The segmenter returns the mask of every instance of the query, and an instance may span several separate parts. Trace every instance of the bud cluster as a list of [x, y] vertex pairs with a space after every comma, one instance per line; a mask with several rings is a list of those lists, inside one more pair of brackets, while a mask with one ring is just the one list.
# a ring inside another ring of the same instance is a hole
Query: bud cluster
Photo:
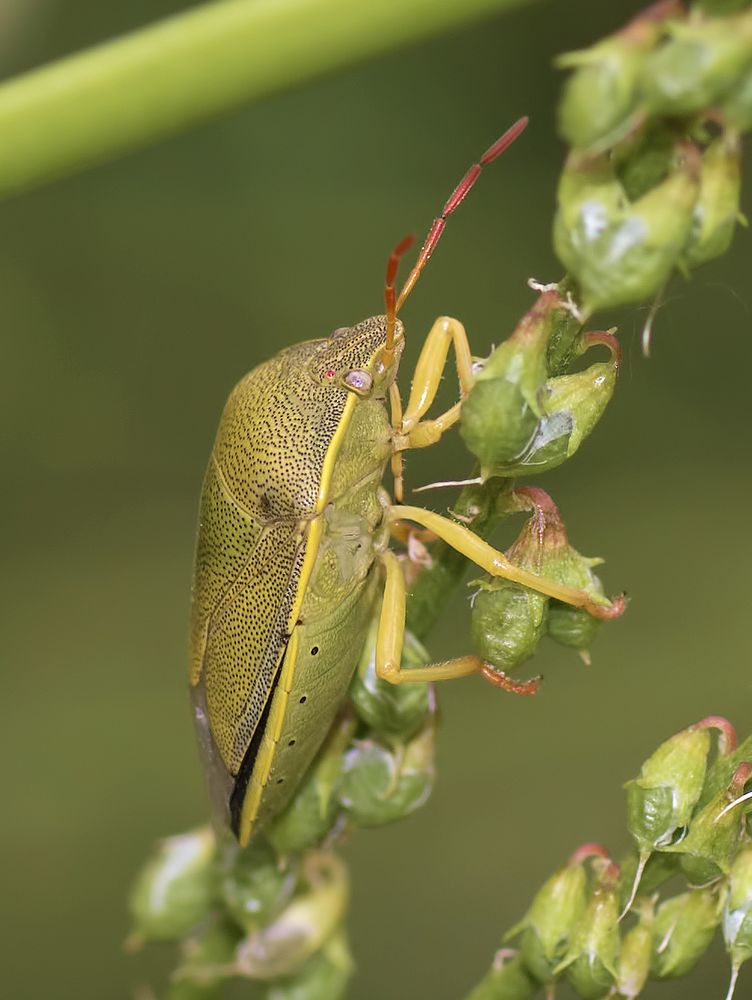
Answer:
[[584, 557], [570, 546], [565, 528], [557, 507], [546, 492], [537, 487], [518, 487], [499, 499], [508, 512], [525, 511], [531, 514], [507, 554], [515, 565], [560, 584], [582, 591], [603, 608], [602, 618], [501, 578], [488, 576], [470, 583], [475, 589], [472, 601], [471, 633], [476, 651], [491, 666], [505, 673], [516, 668], [532, 656], [542, 638], [547, 636], [559, 644], [578, 650], [584, 661], [589, 664], [589, 649], [604, 619], [616, 617], [623, 611], [624, 600], [608, 601], [600, 581], [592, 571], [602, 560]]
[[[585, 333], [576, 311], [561, 290], [555, 286], [544, 290], [513, 332], [486, 360], [476, 360], [474, 384], [462, 407], [460, 432], [467, 447], [479, 462], [483, 482], [493, 477], [518, 477], [541, 473], [557, 467], [573, 455], [598, 422], [612, 396], [621, 359], [620, 347], [612, 331]], [[575, 372], [567, 372], [574, 362], [597, 346], [605, 346], [609, 356]]]
[[[506, 949], [504, 963], [497, 963], [467, 1000], [526, 1000], [544, 990], [550, 996], [559, 980], [566, 980], [576, 995], [591, 1000], [608, 997], [632, 1000], [640, 995], [649, 979], [677, 978], [691, 972], [720, 930], [732, 968], [727, 1000], [731, 1000], [743, 964], [752, 957], [752, 833], [748, 818], [752, 804], [752, 754], [752, 736], [738, 746], [734, 728], [725, 718], [708, 717], [669, 738], [644, 762], [638, 776], [627, 783], [627, 826], [637, 848], [617, 865], [599, 844], [586, 844], [543, 884], [525, 917], [505, 936], [505, 943], [516, 938], [516, 950]], [[687, 887], [663, 898], [661, 888], [683, 876]], [[714, 757], [711, 761], [713, 729], [719, 733]]]
[[[560, 515], [550, 498], [541, 491], [522, 487], [512, 492], [512, 480], [549, 471], [571, 458], [598, 423], [614, 393], [622, 352], [613, 330], [586, 332], [578, 310], [571, 298], [571, 284], [565, 281], [544, 288], [531, 281], [540, 294], [509, 337], [485, 359], [474, 359], [474, 382], [460, 409], [460, 433], [479, 466], [479, 475], [464, 486], [452, 508], [452, 514], [475, 533], [485, 537], [512, 512], [531, 511], [532, 520], [507, 555], [513, 563], [566, 587], [586, 591], [591, 602], [603, 606], [602, 618], [615, 617], [624, 609], [622, 600], [610, 604], [591, 569], [599, 560], [587, 560], [569, 547]], [[476, 582], [472, 630], [477, 653], [501, 672], [526, 661], [544, 634], [586, 653], [599, 624], [598, 619], [520, 586], [489, 577]], [[407, 609], [409, 627], [422, 638], [429, 633], [450, 593], [459, 582], [467, 565], [465, 559], [444, 542], [434, 541], [416, 574], [406, 567], [410, 597]]]
[[740, 220], [740, 134], [752, 128], [752, 8], [746, 3], [697, 3], [686, 9], [681, 3], [669, 0], [654, 4], [617, 33], [586, 50], [561, 56], [558, 65], [573, 71], [566, 82], [559, 110], [559, 130], [571, 148], [560, 182], [554, 229], [555, 251], [577, 284], [584, 314], [657, 296], [676, 268], [684, 273], [724, 253]]
[[[134, 928], [127, 943], [132, 950], [149, 941], [178, 941], [181, 959], [165, 996], [166, 1000], [207, 1000], [218, 995], [232, 979], [251, 980], [265, 985], [267, 1000], [337, 1000], [345, 995], [353, 968], [343, 924], [348, 900], [347, 869], [331, 848], [353, 828], [383, 825], [408, 815], [424, 803], [433, 786], [436, 707], [432, 689], [424, 684], [393, 686], [375, 676], [375, 622], [350, 692], [350, 706], [337, 721], [289, 807], [242, 852], [226, 833], [203, 828], [162, 841], [138, 876], [129, 901]], [[408, 633], [403, 654], [404, 666], [420, 666], [429, 659], [424, 647]]]
[[[532, 515], [506, 556], [514, 565], [568, 588], [586, 593], [590, 601], [603, 608], [600, 618], [497, 576], [473, 581], [471, 632], [476, 653], [501, 675], [530, 659], [543, 635], [576, 649], [587, 660], [589, 647], [600, 625], [600, 619], [619, 616], [624, 601], [609, 602], [592, 568], [601, 560], [585, 558], [570, 546], [559, 511], [547, 493], [531, 486], [512, 489], [510, 480], [551, 470], [571, 457], [598, 422], [612, 396], [621, 359], [620, 347], [613, 332], [585, 332], [565, 284], [542, 289], [535, 303], [508, 338], [486, 360], [476, 360], [474, 385], [462, 405], [460, 433], [480, 465], [479, 482], [464, 490], [454, 508], [458, 516], [476, 531], [513, 513], [528, 512]], [[437, 606], [436, 594], [425, 598], [443, 571], [442, 558], [452, 559], [450, 553], [439, 545], [436, 560], [420, 574], [411, 592], [418, 607]], [[574, 363], [596, 348], [605, 348], [608, 356], [572, 372]]]

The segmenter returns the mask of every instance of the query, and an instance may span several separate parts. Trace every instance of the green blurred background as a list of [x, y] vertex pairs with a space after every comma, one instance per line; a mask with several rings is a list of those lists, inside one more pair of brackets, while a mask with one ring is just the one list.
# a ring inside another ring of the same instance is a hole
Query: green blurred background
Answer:
[[[127, 997], [149, 968], [122, 954], [127, 886], [154, 839], [203, 820], [205, 800], [189, 714], [185, 675], [186, 626], [197, 494], [224, 396], [242, 373], [279, 348], [380, 311], [383, 267], [390, 246], [408, 229], [423, 231], [469, 162], [519, 114], [531, 114], [531, 129], [464, 205], [405, 312], [412, 360], [433, 317], [446, 312], [464, 320], [478, 354], [503, 338], [533, 299], [525, 279], [555, 280], [561, 273], [550, 248], [550, 225], [562, 148], [555, 137], [556, 53], [594, 41], [638, 9], [634, 3], [550, 0], [324, 79], [118, 162], [0, 205], [0, 300], [2, 304], [2, 620], [4, 791], [2, 855], [10, 867], [4, 883], [0, 993], [13, 999]], [[626, 310], [619, 318], [626, 358], [616, 398], [594, 436], [567, 466], [539, 480], [558, 500], [577, 548], [606, 557], [607, 587], [631, 593], [625, 619], [603, 630], [589, 670], [569, 651], [547, 645], [534, 665], [547, 675], [538, 699], [511, 699], [474, 680], [443, 687], [437, 788], [427, 807], [401, 825], [356, 835], [347, 850], [353, 873], [352, 939], [359, 968], [352, 995], [360, 999], [419, 997], [456, 1000], [484, 973], [503, 930], [519, 918], [537, 885], [578, 843], [597, 838], [619, 853], [627, 846], [621, 785], [665, 736], [708, 713], [728, 714], [745, 734], [750, 728], [749, 372], [752, 367], [749, 233], [740, 231], [729, 256], [675, 283], [657, 319], [651, 360], [638, 349], [645, 310]], [[4, 77], [189, 5], [180, 0], [4, 0], [0, 52]], [[722, 995], [727, 972], [718, 948], [689, 981], [648, 987], [646, 998], [703, 998]], [[465, 475], [470, 462], [455, 438], [410, 462], [410, 483]], [[430, 645], [441, 658], [467, 650], [465, 594], [459, 596]], [[740, 997], [750, 992], [750, 970], [742, 974]]]

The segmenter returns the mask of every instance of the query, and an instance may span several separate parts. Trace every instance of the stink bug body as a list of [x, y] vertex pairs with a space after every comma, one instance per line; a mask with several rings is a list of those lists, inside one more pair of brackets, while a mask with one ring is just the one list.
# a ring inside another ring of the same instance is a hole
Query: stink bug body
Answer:
[[[386, 313], [319, 339], [292, 346], [250, 372], [233, 390], [223, 414], [203, 487], [194, 579], [190, 676], [194, 708], [215, 811], [231, 828], [241, 844], [284, 808], [326, 735], [345, 696], [379, 602], [381, 607], [376, 648], [377, 674], [391, 682], [442, 680], [478, 672], [504, 687], [505, 678], [475, 656], [403, 671], [400, 666], [405, 614], [405, 585], [400, 564], [388, 544], [397, 521], [413, 521], [446, 541], [484, 569], [600, 615], [610, 612], [584, 594], [520, 569], [461, 524], [421, 508], [402, 505], [401, 451], [434, 443], [459, 418], [461, 401], [436, 419], [423, 419], [435, 396], [450, 347], [454, 347], [462, 397], [473, 382], [471, 354], [463, 326], [456, 320], [441, 317], [430, 330], [418, 362], [408, 403], [403, 413], [396, 381], [405, 331], [396, 317], [440, 237], [446, 220], [471, 188], [485, 164], [496, 158], [526, 126], [525, 118], [508, 130], [466, 174], [435, 221], [399, 297], [393, 288], [399, 260], [411, 241], [402, 241], [389, 258], [385, 289]], [[396, 505], [380, 483], [390, 459], [395, 472]]]

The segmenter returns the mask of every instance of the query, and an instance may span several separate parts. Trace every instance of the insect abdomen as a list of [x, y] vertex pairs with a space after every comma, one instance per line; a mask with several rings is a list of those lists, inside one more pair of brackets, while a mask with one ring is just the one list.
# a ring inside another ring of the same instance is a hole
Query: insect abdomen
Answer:
[[[280, 813], [288, 803], [324, 740], [343, 702], [361, 654], [370, 618], [373, 614], [380, 574], [375, 565], [366, 579], [352, 589], [347, 599], [324, 618], [295, 627], [294, 637], [283, 662], [263, 736], [246, 789], [236, 789], [233, 825], [243, 845], [253, 831], [262, 828], [267, 821]], [[306, 613], [305, 600], [302, 615]]]

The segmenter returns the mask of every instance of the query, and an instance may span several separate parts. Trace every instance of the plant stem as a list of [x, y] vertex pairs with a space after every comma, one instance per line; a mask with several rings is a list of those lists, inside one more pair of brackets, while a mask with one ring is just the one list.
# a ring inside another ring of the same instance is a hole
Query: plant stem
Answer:
[[0, 87], [0, 197], [85, 168], [180, 131], [280, 89], [502, 9], [521, 5], [529, 0], [255, 0], [218, 0], [11, 80]]

